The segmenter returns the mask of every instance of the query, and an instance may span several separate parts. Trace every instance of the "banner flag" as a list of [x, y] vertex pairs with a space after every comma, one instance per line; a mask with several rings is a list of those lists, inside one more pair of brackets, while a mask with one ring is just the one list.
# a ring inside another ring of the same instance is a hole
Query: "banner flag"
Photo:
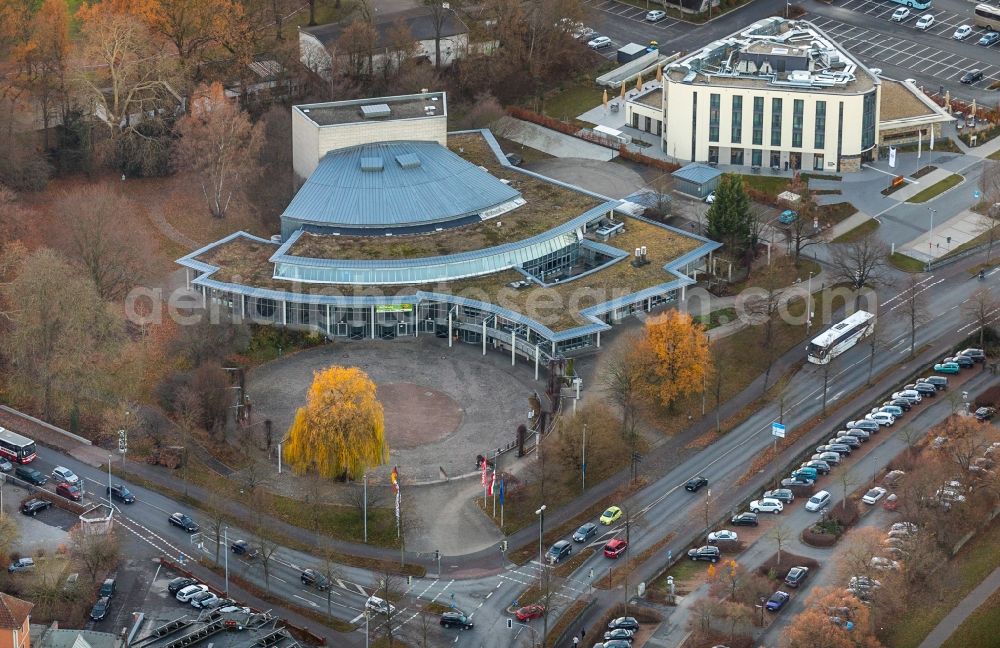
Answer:
[[494, 490], [496, 482], [496, 473], [494, 469], [490, 482], [488, 486], [488, 492], [489, 496], [494, 496]]
[[504, 503], [505, 487], [505, 480], [501, 479], [499, 487], [499, 500], [501, 505], [505, 504]]
[[398, 467], [394, 467], [391, 473], [391, 482], [394, 493], [398, 494], [399, 490], [398, 473]]

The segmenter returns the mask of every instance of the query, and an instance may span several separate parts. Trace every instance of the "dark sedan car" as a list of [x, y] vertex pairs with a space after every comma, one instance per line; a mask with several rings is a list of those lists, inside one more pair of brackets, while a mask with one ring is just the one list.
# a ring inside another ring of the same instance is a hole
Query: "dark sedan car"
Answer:
[[639, 630], [639, 623], [634, 617], [619, 617], [609, 622], [607, 630], [624, 629], [635, 631]]
[[720, 559], [721, 555], [720, 549], [715, 546], [706, 545], [688, 551], [688, 557], [694, 561], [706, 561], [714, 563]]
[[782, 591], [777, 591], [766, 601], [766, 609], [771, 612], [776, 612], [783, 608], [786, 603], [790, 599], [790, 595]]
[[442, 613], [440, 620], [440, 625], [446, 628], [457, 627], [463, 629], [472, 629], [474, 625], [470, 618], [463, 613], [454, 611], [450, 611]]
[[765, 491], [762, 497], [765, 498], [771, 498], [776, 499], [785, 504], [790, 504], [794, 502], [795, 496], [793, 492], [789, 489], [777, 489], [773, 490]]
[[809, 571], [808, 567], [797, 566], [790, 569], [784, 581], [786, 585], [793, 587], [797, 587], [805, 580], [808, 575]]
[[546, 555], [546, 559], [551, 565], [559, 562], [564, 558], [568, 557], [572, 552], [572, 544], [565, 540], [559, 540], [551, 546]]
[[15, 470], [15, 477], [22, 480], [37, 486], [43, 485], [48, 482], [48, 477], [43, 474], [39, 471], [27, 466], [18, 466]]
[[184, 588], [197, 583], [196, 579], [185, 577], [179, 577], [170, 581], [168, 585], [168, 591], [171, 595], [175, 595]]
[[52, 503], [46, 500], [36, 499], [31, 499], [22, 503], [20, 509], [23, 515], [27, 515], [34, 516], [53, 505]]
[[588, 522], [577, 529], [572, 538], [574, 542], [585, 542], [596, 534], [598, 529], [598, 525], [592, 522]]
[[977, 420], [984, 421], [992, 419], [996, 412], [996, 408], [992, 407], [981, 407], [975, 410], [975, 417]]
[[[973, 69], [968, 71], [959, 79], [962, 84], [972, 84], [982, 80], [983, 78], [983, 74], [982, 70], [977, 69]], [[979, 44], [983, 44], [981, 39]]]
[[885, 402], [884, 405], [890, 405], [900, 407], [904, 412], [908, 411], [912, 408], [912, 404], [909, 400], [900, 398], [896, 398]]
[[689, 480], [685, 485], [685, 490], [691, 492], [695, 492], [704, 486], [708, 485], [708, 479], [703, 476], [698, 476]]
[[258, 549], [253, 547], [245, 540], [240, 539], [231, 543], [230, 548], [233, 553], [240, 556], [244, 556], [246, 559], [251, 560], [257, 557], [260, 553]]
[[106, 488], [106, 492], [113, 498], [126, 504], [130, 504], [136, 501], [135, 497], [128, 488], [121, 484], [115, 484]]
[[171, 525], [177, 526], [189, 533], [193, 533], [199, 530], [199, 526], [192, 518], [185, 514], [179, 512], [175, 512], [169, 516], [168, 520]]
[[943, 360], [942, 359], [942, 363], [951, 362], [958, 364], [962, 368], [969, 368], [974, 365], [974, 361], [971, 357], [959, 354], [953, 357], [948, 357]]
[[634, 631], [622, 628], [608, 631], [604, 633], [604, 641], [624, 641], [631, 642], [634, 634]]
[[972, 358], [976, 362], [985, 362], [985, 354], [982, 349], [974, 348], [969, 348], [961, 351], [960, 355], [966, 356]]
[[731, 518], [731, 524], [738, 526], [758, 526], [758, 518], [757, 514], [750, 512], [743, 512]]
[[96, 621], [103, 620], [108, 614], [110, 607], [110, 598], [106, 597], [101, 597], [94, 605], [90, 613], [90, 619]]
[[801, 467], [810, 467], [815, 469], [821, 475], [826, 475], [831, 472], [831, 468], [830, 464], [824, 461], [820, 460], [810, 460], [810, 461], [803, 463]]

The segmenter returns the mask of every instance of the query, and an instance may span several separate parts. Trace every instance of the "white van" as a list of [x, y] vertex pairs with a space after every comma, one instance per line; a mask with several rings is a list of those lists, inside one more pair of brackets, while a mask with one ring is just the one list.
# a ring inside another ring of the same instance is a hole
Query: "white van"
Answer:
[[805, 507], [807, 511], [815, 512], [821, 510], [827, 506], [831, 498], [831, 494], [827, 491], [823, 490], [816, 493], [806, 502]]

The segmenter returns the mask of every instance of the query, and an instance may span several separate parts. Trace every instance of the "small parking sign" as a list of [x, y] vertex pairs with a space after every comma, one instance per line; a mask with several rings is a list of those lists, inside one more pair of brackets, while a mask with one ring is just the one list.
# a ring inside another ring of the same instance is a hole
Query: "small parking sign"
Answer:
[[786, 429], [784, 424], [776, 422], [773, 422], [771, 432], [772, 436], [779, 438], [785, 438], [785, 431]]

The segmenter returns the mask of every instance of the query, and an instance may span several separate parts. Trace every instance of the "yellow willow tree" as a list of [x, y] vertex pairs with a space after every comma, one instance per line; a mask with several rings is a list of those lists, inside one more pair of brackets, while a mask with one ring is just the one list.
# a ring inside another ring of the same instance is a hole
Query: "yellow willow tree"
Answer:
[[661, 315], [649, 318], [646, 322], [644, 332], [636, 351], [643, 378], [642, 390], [647, 397], [666, 408], [672, 408], [678, 399], [703, 390], [712, 363], [707, 337], [701, 325], [694, 322], [690, 315], [676, 310], [669, 310]]
[[384, 437], [384, 411], [376, 396], [376, 386], [366, 373], [357, 368], [348, 368], [334, 365], [324, 370], [315, 372], [307, 397], [306, 405], [298, 409], [283, 450], [284, 459], [297, 472], [314, 471], [324, 477], [348, 476], [356, 479], [362, 477], [365, 471], [388, 461], [388, 446]]

